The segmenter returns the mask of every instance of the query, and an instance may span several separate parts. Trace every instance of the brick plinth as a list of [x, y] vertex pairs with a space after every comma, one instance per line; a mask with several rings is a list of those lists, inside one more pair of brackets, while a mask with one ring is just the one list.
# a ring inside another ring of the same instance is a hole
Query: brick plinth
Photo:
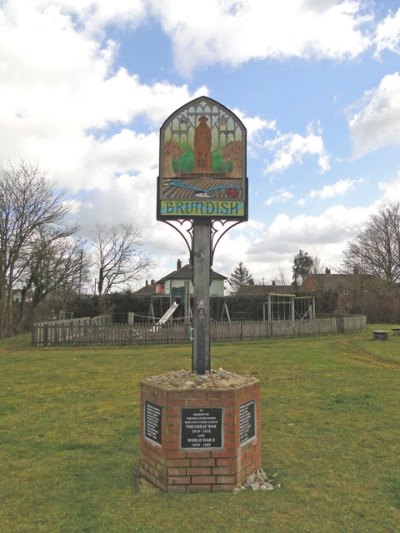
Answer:
[[253, 377], [244, 377], [224, 371], [212, 372], [202, 378], [188, 372], [180, 371], [147, 378], [141, 384], [141, 449], [140, 472], [143, 477], [164, 491], [170, 492], [231, 491], [242, 483], [247, 476], [261, 467], [261, 442], [260, 381]]

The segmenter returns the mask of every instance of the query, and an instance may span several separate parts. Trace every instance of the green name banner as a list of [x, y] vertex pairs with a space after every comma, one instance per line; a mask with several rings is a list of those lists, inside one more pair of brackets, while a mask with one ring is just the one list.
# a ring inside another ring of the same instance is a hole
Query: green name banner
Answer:
[[243, 217], [245, 214], [245, 203], [242, 201], [185, 201], [169, 200], [171, 201], [162, 200], [160, 207], [160, 214], [163, 216], [168, 216], [207, 217], [214, 217], [219, 216], [236, 218], [237, 217]]

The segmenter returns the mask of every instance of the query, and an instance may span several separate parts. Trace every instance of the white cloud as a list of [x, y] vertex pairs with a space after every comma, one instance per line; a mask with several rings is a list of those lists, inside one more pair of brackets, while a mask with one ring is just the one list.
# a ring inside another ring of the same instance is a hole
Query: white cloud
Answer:
[[253, 264], [253, 269], [257, 271], [257, 277], [273, 277], [280, 267], [293, 264], [293, 258], [300, 248], [306, 251], [311, 255], [319, 257], [323, 265], [333, 267], [339, 265], [342, 259], [342, 253], [348, 241], [355, 237], [374, 208], [374, 205], [367, 208], [358, 207], [352, 208], [346, 208], [340, 204], [329, 208], [317, 216], [302, 214], [291, 217], [283, 213], [278, 215], [258, 238], [254, 239], [243, 260]]
[[[0, 21], [0, 44], [3, 62], [0, 71], [0, 99], [8, 104], [0, 107], [0, 126], [8, 132], [0, 144], [0, 159], [34, 158], [61, 184], [67, 184], [72, 190], [107, 187], [115, 172], [139, 171], [146, 167], [154, 167], [158, 153], [156, 134], [138, 135], [128, 128], [137, 117], [143, 117], [157, 130], [164, 119], [184, 102], [200, 95], [209, 94], [204, 85], [191, 93], [186, 85], [179, 86], [166, 82], [157, 82], [152, 85], [143, 84], [137, 75], [130, 74], [122, 68], [113, 73], [115, 43], [108, 41], [104, 48], [96, 38], [79, 31], [64, 10], [77, 8], [78, 3], [70, 1], [59, 2], [64, 11], [51, 7], [42, 11], [33, 9], [35, 2], [27, 6], [27, 11], [9, 8]], [[261, 130], [275, 127], [273, 123], [258, 117], [246, 117], [242, 115], [249, 132], [249, 139], [256, 138]], [[83, 9], [101, 9], [105, 4], [84, 2]], [[107, 128], [117, 132], [110, 137]]]
[[[281, 214], [276, 217], [269, 227], [263, 240], [270, 240], [274, 243], [271, 248], [275, 246], [281, 247], [280, 241], [285, 241], [285, 246], [292, 246], [295, 242], [300, 248], [306, 243], [321, 244], [341, 241], [354, 233], [354, 226], [360, 223], [361, 214], [367, 211], [363, 208], [346, 209], [342, 206], [333, 206], [326, 210], [318, 216], [314, 216], [302, 214], [291, 217], [285, 214]], [[259, 248], [259, 244], [254, 246], [254, 252]]]
[[310, 198], [326, 199], [336, 197], [334, 196], [342, 195], [349, 191], [354, 189], [357, 184], [362, 183], [363, 179], [355, 179], [353, 180], [349, 179], [340, 180], [330, 185], [325, 185], [322, 189], [316, 190], [311, 190], [309, 194]]
[[[389, 74], [384, 77], [377, 88], [366, 92], [360, 102], [354, 104], [350, 110], [352, 115], [349, 120], [350, 133], [353, 145], [353, 152], [355, 157], [361, 157], [370, 152], [387, 146], [400, 144], [400, 74], [398, 73]], [[356, 105], [360, 110], [355, 111]]]
[[[400, 198], [400, 171], [396, 178], [379, 184], [383, 197], [372, 204], [364, 207], [360, 206], [348, 208], [342, 205], [334, 205], [316, 215], [308, 214], [290, 215], [286, 213], [279, 214], [268, 224], [253, 220], [239, 226], [224, 237], [218, 246], [215, 257], [214, 266], [219, 272], [229, 275], [241, 260], [257, 280], [265, 279], [266, 284], [280, 276], [276, 273], [282, 272], [285, 276], [286, 280], [290, 284], [293, 259], [299, 249], [303, 249], [313, 256], [319, 256], [322, 267], [330, 267], [333, 272], [340, 267], [343, 259], [343, 253], [349, 241], [355, 238], [371, 215], [383, 204]], [[323, 194], [328, 196], [333, 191], [338, 194], [345, 192], [358, 184], [362, 180], [340, 180], [329, 188], [322, 188]], [[271, 197], [280, 201], [292, 193], [281, 188]]]
[[242, 225], [228, 233], [220, 242], [215, 255], [214, 268], [228, 276], [241, 260], [257, 280], [263, 279], [267, 282], [277, 277], [277, 272], [282, 271], [289, 282], [291, 281], [291, 268], [295, 254], [301, 249], [307, 251], [310, 255], [319, 257], [323, 267], [338, 268], [342, 261], [342, 254], [349, 240], [355, 238], [370, 215], [376, 211], [377, 203], [367, 207], [359, 207], [349, 208], [339, 205], [333, 206], [318, 215], [310, 215], [304, 214], [292, 216], [282, 213], [276, 216], [268, 226], [253, 223], [250, 228], [247, 227], [250, 222]]
[[266, 120], [258, 116], [248, 117], [240, 110], [234, 108], [234, 112], [245, 125], [247, 131], [247, 135], [248, 145], [247, 144], [248, 157], [257, 158], [263, 147], [263, 133], [266, 131], [276, 130], [276, 120]]
[[390, 180], [379, 182], [378, 185], [379, 189], [383, 194], [381, 201], [382, 204], [386, 204], [392, 202], [400, 202], [400, 171], [399, 169], [397, 176]]
[[124, 173], [135, 174], [152, 171], [154, 181], [158, 173], [158, 134], [152, 132], [148, 135], [138, 134], [131, 130], [125, 128], [111, 137], [97, 139], [93, 136], [83, 137], [74, 143], [74, 139], [69, 139], [68, 145], [70, 149], [74, 147], [72, 152], [76, 157], [71, 157], [71, 153], [66, 153], [59, 143], [59, 137], [54, 143], [42, 142], [38, 145], [37, 152], [41, 149], [42, 159], [46, 161], [50, 169], [57, 168], [57, 181], [61, 184], [68, 184], [68, 188], [73, 191], [97, 189], [106, 190], [112, 185], [114, 179]]
[[58, 11], [61, 16], [71, 14], [88, 35], [100, 35], [109, 24], [136, 28], [151, 17], [159, 19], [164, 30], [172, 41], [177, 69], [181, 72], [188, 74], [199, 65], [208, 65], [220, 62], [236, 66], [253, 59], [299, 57], [325, 57], [335, 59], [355, 58], [370, 46], [372, 40], [363, 26], [371, 20], [365, 14], [361, 0], [288, 0], [284, 3], [253, 0], [205, 0], [199, 5], [179, 0], [75, 0], [9, 0], [4, 2], [8, 16], [19, 18], [24, 14], [28, 22], [31, 14]]
[[307, 135], [305, 136], [295, 133], [279, 134], [276, 138], [266, 142], [264, 146], [269, 151], [275, 153], [274, 161], [268, 165], [265, 171], [267, 173], [280, 172], [285, 170], [294, 164], [301, 164], [305, 156], [313, 155], [318, 157], [318, 164], [323, 172], [329, 171], [330, 166], [329, 161], [330, 157], [325, 150], [324, 144], [319, 127], [317, 133], [314, 133], [312, 125], [307, 126]]
[[[150, 17], [157, 17], [172, 42], [178, 72], [189, 74], [197, 67], [220, 62], [236, 66], [253, 59], [276, 58], [355, 58], [370, 46], [371, 39], [364, 30], [361, 0], [288, 0], [284, 2], [261, 2], [257, 0], [206, 0], [200, 5], [180, 0], [6, 0], [0, 3], [0, 127], [4, 133], [0, 140], [0, 163], [22, 157], [37, 160], [60, 185], [69, 187], [76, 194], [69, 201], [72, 215], [87, 232], [100, 217], [103, 222], [132, 221], [141, 228], [146, 247], [157, 252], [156, 278], [166, 273], [168, 261], [187, 258], [187, 249], [181, 237], [166, 225], [156, 221], [155, 213], [158, 148], [158, 128], [166, 117], [185, 102], [208, 92], [207, 87], [194, 88], [165, 81], [145, 84], [138, 76], [115, 66], [118, 43], [106, 38], [106, 25], [138, 27]], [[266, 229], [259, 221], [250, 221], [223, 237], [216, 252], [215, 266], [227, 275], [242, 259], [257, 279], [272, 277], [280, 265], [290, 265], [299, 247], [321, 257], [332, 257], [357, 230], [366, 210], [346, 210], [339, 206], [316, 217], [279, 215]], [[323, 172], [328, 171], [330, 163], [320, 130], [309, 127], [305, 135], [277, 133], [275, 121], [236, 111], [247, 127], [250, 153], [262, 146], [272, 153], [268, 172], [279, 172], [313, 157]], [[367, 151], [379, 143], [398, 142], [398, 78], [398, 74], [385, 77], [387, 86], [366, 94], [360, 111], [352, 115], [351, 130], [354, 142], [365, 134]], [[398, 50], [397, 14], [379, 27], [377, 33], [377, 50]], [[318, 198], [346, 192], [357, 180], [343, 180], [313, 193]], [[290, 190], [279, 189], [266, 201], [267, 205], [294, 199]], [[385, 197], [400, 188], [397, 179], [379, 185]], [[263, 146], [264, 133], [272, 130], [277, 137]]]
[[294, 195], [289, 191], [284, 189], [278, 189], [270, 196], [264, 201], [264, 205], [269, 206], [275, 203], [285, 203], [290, 200], [294, 199]]
[[389, 50], [393, 52], [400, 53], [400, 8], [395, 14], [390, 13], [383, 21], [378, 24], [375, 37], [376, 55], [379, 57], [383, 50]]
[[[254, 59], [279, 58], [308, 58], [351, 59], [357, 57], [372, 45], [372, 37], [366, 29], [372, 17], [368, 16], [360, 0], [289, 0], [282, 2], [261, 2], [257, 0], [204, 0], [200, 6], [178, 0], [72, 0], [9, 0], [5, 2], [7, 17], [21, 20], [23, 16], [28, 26], [31, 16], [55, 13], [65, 22], [73, 19], [88, 36], [101, 36], [108, 25], [137, 27], [153, 17], [159, 20], [165, 32], [172, 42], [177, 70], [183, 74], [190, 74], [197, 66], [224, 63], [236, 66]], [[389, 29], [385, 29], [382, 23], [376, 37], [379, 46], [387, 46], [384, 41], [393, 40], [390, 17], [385, 21]]]
[[200, 8], [193, 7], [192, 3], [179, 0], [153, 0], [153, 9], [160, 19], [165, 32], [169, 35], [173, 43], [177, 68], [180, 72], [188, 74], [199, 65], [208, 65], [220, 62], [236, 66], [253, 59], [301, 57], [323, 57], [335, 59], [355, 58], [370, 46], [370, 38], [362, 29], [364, 23], [371, 20], [362, 13], [362, 4], [359, 0], [329, 1], [319, 2], [307, 0], [286, 0], [286, 2], [262, 2], [258, 0], [225, 0], [221, 1], [203, 0]]
[[135, 27], [144, 21], [148, 14], [149, 0], [114, 0], [111, 2], [107, 0], [7, 0], [4, 4], [6, 5], [7, 15], [12, 16], [20, 17], [23, 12], [27, 14], [34, 11], [41, 12], [54, 8], [67, 15], [73, 15], [74, 19], [88, 32], [96, 33], [103, 30], [104, 26], [108, 24], [124, 24]]
[[73, 214], [82, 226], [84, 232], [90, 230], [100, 219], [105, 224], [112, 224], [116, 222], [116, 215], [119, 222], [134, 221], [135, 225], [141, 228], [146, 228], [154, 224], [156, 211], [156, 178], [149, 170], [135, 174], [123, 173], [108, 183], [106, 187], [93, 189], [80, 196], [79, 205], [75, 206]]
[[233, 111], [244, 124], [246, 128], [247, 132], [247, 137], [250, 142], [256, 139], [261, 132], [265, 130], [276, 130], [276, 120], [265, 120], [259, 116], [249, 117], [244, 114], [241, 110], [235, 109]]
[[[142, 83], [137, 75], [129, 74], [124, 68], [114, 71], [115, 42], [108, 41], [103, 45], [96, 35], [90, 35], [72, 19], [71, 10], [79, 9], [80, 2], [62, 0], [55, 5], [44, 0], [23, 1], [9, 0], [0, 9], [0, 102], [0, 128], [8, 133], [0, 140], [0, 163], [25, 159], [36, 160], [61, 186], [67, 186], [73, 190], [107, 187], [114, 174], [124, 172], [141, 172], [145, 167], [154, 168], [158, 154], [157, 133], [136, 134], [130, 129], [138, 117], [143, 117], [151, 128], [158, 129], [163, 120], [184, 102], [209, 91], [204, 86], [192, 91], [185, 85], [178, 86], [168, 82], [157, 82], [151, 85]], [[109, 9], [104, 1], [95, 3], [84, 1], [83, 12]], [[126, 11], [127, 17], [135, 8], [135, 2], [129, 2]]]

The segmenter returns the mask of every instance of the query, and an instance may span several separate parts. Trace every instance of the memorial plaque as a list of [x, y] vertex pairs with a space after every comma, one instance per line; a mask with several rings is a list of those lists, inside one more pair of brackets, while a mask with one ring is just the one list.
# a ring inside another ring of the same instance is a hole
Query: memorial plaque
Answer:
[[255, 437], [255, 402], [256, 401], [252, 400], [240, 406], [240, 443], [241, 445], [245, 443], [254, 437]]
[[158, 444], [162, 445], [162, 408], [159, 406], [149, 401], [145, 401], [145, 437]]
[[181, 413], [181, 448], [201, 449], [208, 448], [222, 448], [222, 408], [182, 408]]

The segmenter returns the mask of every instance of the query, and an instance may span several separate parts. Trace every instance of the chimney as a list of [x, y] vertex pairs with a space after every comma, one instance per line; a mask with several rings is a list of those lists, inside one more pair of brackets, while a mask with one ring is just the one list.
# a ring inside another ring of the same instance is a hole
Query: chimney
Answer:
[[272, 280], [272, 286], [276, 286], [276, 284], [275, 280]]
[[146, 278], [146, 283], [145, 284], [147, 288], [148, 285], [148, 281]]
[[180, 259], [178, 259], [177, 264], [177, 270], [180, 270], [182, 268], [182, 264]]
[[330, 275], [331, 274], [331, 270], [328, 268], [325, 269], [325, 274], [328, 275]]

